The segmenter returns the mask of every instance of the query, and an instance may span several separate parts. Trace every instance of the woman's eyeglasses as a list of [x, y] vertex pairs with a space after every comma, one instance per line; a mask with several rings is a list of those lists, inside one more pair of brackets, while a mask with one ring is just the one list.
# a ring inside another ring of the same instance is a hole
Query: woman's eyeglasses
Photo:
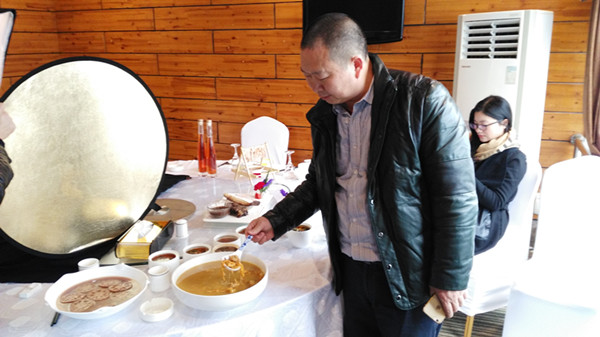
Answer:
[[489, 124], [481, 124], [471, 123], [469, 124], [470, 128], [474, 129], [475, 130], [479, 129], [483, 131], [485, 131], [486, 130], [488, 126], [498, 123], [500, 122], [498, 121], [496, 121]]

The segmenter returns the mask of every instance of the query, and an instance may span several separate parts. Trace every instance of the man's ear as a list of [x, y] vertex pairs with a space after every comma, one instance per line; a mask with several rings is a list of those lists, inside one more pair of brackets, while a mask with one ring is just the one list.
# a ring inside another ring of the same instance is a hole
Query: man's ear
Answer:
[[355, 56], [351, 59], [354, 70], [355, 78], [358, 78], [364, 66], [364, 60], [358, 56]]

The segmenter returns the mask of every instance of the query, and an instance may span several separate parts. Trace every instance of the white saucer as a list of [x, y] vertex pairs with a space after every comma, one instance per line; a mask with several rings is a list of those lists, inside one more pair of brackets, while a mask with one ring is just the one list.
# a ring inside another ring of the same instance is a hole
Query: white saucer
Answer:
[[151, 322], [155, 322], [164, 320], [168, 318], [173, 314], [174, 310], [174, 305], [173, 301], [168, 298], [162, 297], [158, 297], [149, 300], [145, 302], [140, 306], [140, 310], [141, 316], [144, 321]]

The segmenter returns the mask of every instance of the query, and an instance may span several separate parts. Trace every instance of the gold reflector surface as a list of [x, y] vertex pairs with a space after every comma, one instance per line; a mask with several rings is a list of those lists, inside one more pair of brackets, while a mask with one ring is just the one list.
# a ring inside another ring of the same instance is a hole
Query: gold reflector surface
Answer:
[[126, 68], [109, 60], [85, 57], [60, 60], [29, 73], [9, 90], [5, 99], [5, 107], [16, 124], [16, 131], [5, 141], [15, 175], [0, 206], [0, 228], [14, 241], [37, 252], [52, 254], [68, 254], [118, 236], [139, 219], [155, 197], [166, 166], [168, 147], [165, 123], [161, 110], [152, 94], [138, 77]]

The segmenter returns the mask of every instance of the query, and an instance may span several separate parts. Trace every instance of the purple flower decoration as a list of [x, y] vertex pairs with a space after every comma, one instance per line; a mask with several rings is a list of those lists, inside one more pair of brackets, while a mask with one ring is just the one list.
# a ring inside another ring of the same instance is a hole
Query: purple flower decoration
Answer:
[[286, 191], [287, 190], [281, 189], [280, 190], [281, 195], [285, 197], [286, 195], [287, 197], [288, 192]]
[[273, 181], [273, 179], [269, 179], [266, 183], [265, 185], [265, 189], [268, 188]]

